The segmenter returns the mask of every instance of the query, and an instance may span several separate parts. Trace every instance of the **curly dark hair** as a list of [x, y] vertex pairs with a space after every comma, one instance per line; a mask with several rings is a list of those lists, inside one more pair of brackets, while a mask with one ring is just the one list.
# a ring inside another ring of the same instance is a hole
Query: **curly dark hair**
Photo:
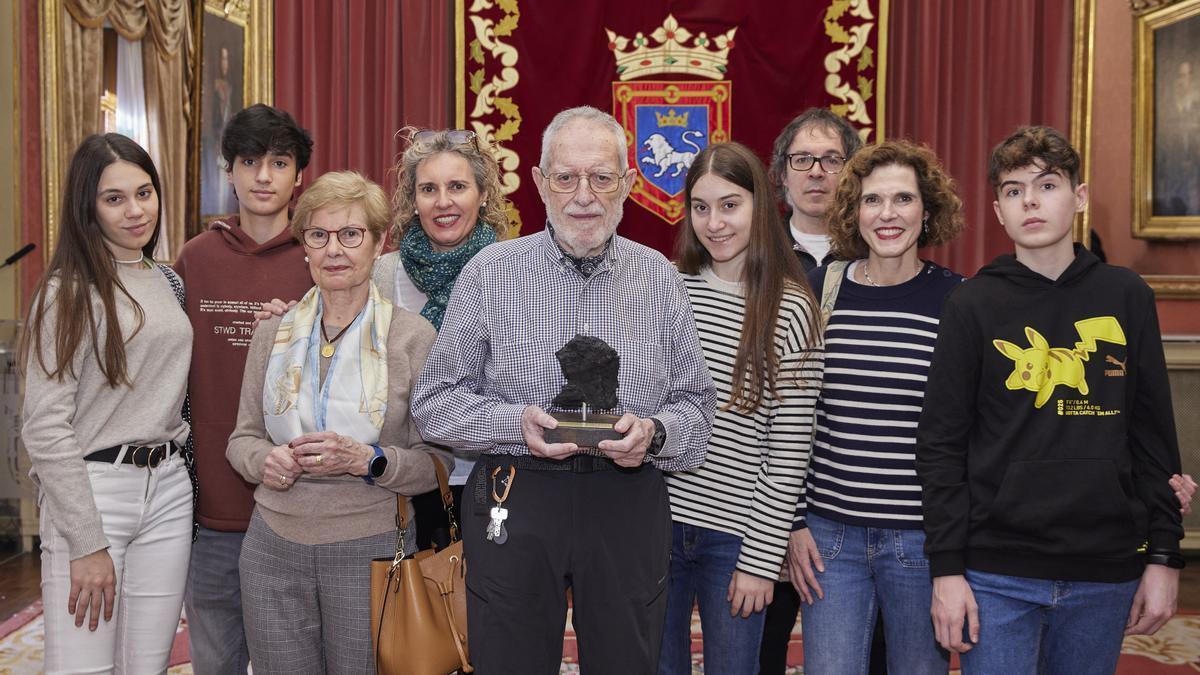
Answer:
[[840, 259], [854, 260], [867, 257], [869, 250], [859, 231], [859, 207], [862, 196], [862, 180], [879, 167], [891, 165], [909, 166], [915, 172], [924, 209], [928, 214], [928, 220], [918, 241], [919, 246], [936, 246], [952, 240], [964, 229], [965, 222], [961, 209], [961, 201], [955, 191], [955, 182], [945, 171], [937, 157], [928, 147], [905, 140], [893, 140], [865, 147], [852, 157], [843, 170], [834, 200], [826, 214], [826, 222], [831, 240], [832, 252]]
[[988, 179], [993, 189], [998, 193], [1002, 174], [1035, 164], [1043, 170], [1060, 173], [1071, 181], [1072, 188], [1079, 185], [1081, 160], [1078, 153], [1063, 134], [1054, 128], [1046, 126], [1022, 126], [995, 147], [990, 155]]

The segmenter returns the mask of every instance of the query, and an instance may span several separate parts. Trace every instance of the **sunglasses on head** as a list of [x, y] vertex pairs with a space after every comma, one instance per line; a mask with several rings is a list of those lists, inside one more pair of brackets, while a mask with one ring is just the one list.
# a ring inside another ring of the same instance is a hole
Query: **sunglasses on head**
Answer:
[[452, 144], [458, 145], [474, 143], [477, 137], [475, 132], [470, 130], [456, 129], [443, 131], [431, 130], [424, 130], [416, 132], [411, 139], [415, 145], [429, 145], [435, 143], [439, 135], [444, 134], [447, 141]]

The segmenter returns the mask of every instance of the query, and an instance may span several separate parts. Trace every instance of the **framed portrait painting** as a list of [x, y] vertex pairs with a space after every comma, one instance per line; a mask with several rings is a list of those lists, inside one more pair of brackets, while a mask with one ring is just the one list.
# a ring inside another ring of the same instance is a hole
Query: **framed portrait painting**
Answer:
[[1141, 238], [1172, 239], [1200, 239], [1200, 49], [1200, 0], [1181, 0], [1135, 17], [1135, 127], [1133, 181], [1133, 236]]
[[261, 102], [271, 104], [273, 96], [271, 0], [205, 0], [196, 7], [196, 23], [199, 35], [199, 54], [193, 74], [194, 89], [193, 110], [197, 111], [192, 129], [192, 181], [189, 236], [203, 231], [214, 218], [237, 212], [236, 197], [226, 179], [226, 166], [220, 151], [220, 142], [225, 125], [233, 115], [248, 105]]

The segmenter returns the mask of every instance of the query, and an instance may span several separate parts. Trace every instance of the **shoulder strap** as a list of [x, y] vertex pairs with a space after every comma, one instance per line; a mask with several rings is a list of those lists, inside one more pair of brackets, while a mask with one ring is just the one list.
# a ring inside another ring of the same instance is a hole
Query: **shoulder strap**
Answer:
[[[198, 500], [199, 486], [194, 461], [194, 431], [190, 408], [190, 396], [185, 394], [181, 412], [182, 419], [189, 425], [189, 432], [181, 453], [186, 465], [192, 487], [193, 505], [193, 514], [199, 513]], [[173, 269], [166, 265], [159, 263], [154, 263], [170, 284], [182, 311], [186, 314], [186, 302], [185, 291], [181, 278]], [[198, 534], [198, 522], [193, 515], [192, 542], [196, 541]]]
[[822, 325], [827, 326], [835, 305], [845, 274], [846, 270], [850, 263], [847, 261], [839, 260], [832, 262], [828, 265], [824, 279], [821, 300]]
[[[459, 526], [453, 514], [453, 495], [448, 482], [448, 473], [444, 464], [435, 456], [430, 455], [434, 465], [442, 501], [450, 523], [450, 538], [452, 543], [459, 540]], [[406, 510], [404, 506], [406, 501], [404, 496], [396, 494], [397, 512], [396, 519], [398, 530], [398, 537], [402, 540], [408, 521]], [[400, 540], [398, 542], [396, 551], [400, 551]]]
[[450, 543], [460, 540], [459, 525], [453, 511], [453, 495], [448, 480], [448, 472], [443, 462], [435, 456], [430, 456], [435, 466], [435, 470], [439, 484], [439, 489], [444, 509], [446, 513], [449, 525]]
[[168, 266], [160, 263], [155, 263], [160, 272], [164, 275], [170, 284], [180, 306], [186, 313], [186, 296], [184, 287], [182, 281], [176, 272]]

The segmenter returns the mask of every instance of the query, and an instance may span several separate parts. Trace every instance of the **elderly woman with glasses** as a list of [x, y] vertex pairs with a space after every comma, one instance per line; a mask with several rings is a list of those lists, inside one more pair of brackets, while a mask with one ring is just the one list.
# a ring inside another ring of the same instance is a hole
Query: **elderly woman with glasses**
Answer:
[[[399, 249], [379, 258], [373, 277], [382, 294], [404, 309], [421, 314], [438, 329], [459, 271], [481, 249], [504, 235], [510, 225], [497, 160], [482, 138], [469, 130], [417, 131], [410, 128], [403, 131], [409, 145], [393, 169], [398, 179], [393, 199], [395, 225], [392, 233]], [[448, 519], [435, 492], [416, 497], [418, 545], [426, 549], [432, 542], [443, 546], [449, 539]], [[475, 462], [460, 457], [450, 478], [457, 519], [462, 489]]]
[[434, 460], [451, 464], [448, 456], [424, 444], [408, 414], [410, 392], [436, 334], [426, 320], [389, 302], [370, 278], [391, 214], [383, 189], [353, 171], [323, 174], [299, 199], [292, 222], [293, 232], [303, 243], [315, 287], [282, 316], [261, 322], [251, 342], [243, 379], [238, 421], [226, 451], [230, 463], [247, 481], [257, 484], [255, 509], [242, 549], [239, 568], [248, 645], [255, 672], [374, 673], [369, 611], [369, 563], [372, 558], [391, 558], [400, 535], [413, 551], [413, 531], [396, 532], [397, 501], [408, 507], [407, 497], [435, 487]]

